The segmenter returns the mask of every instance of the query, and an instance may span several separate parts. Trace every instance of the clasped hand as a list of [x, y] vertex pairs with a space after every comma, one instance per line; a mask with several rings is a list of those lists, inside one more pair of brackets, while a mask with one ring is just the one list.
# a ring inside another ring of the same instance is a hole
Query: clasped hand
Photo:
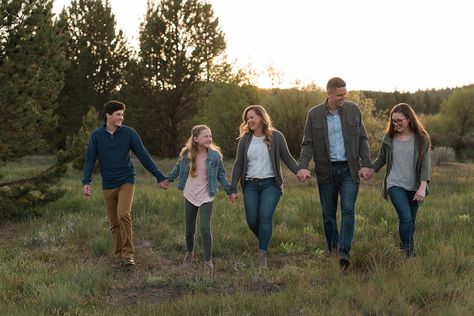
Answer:
[[358, 173], [359, 177], [366, 181], [370, 180], [370, 179], [375, 171], [372, 168], [364, 167], [360, 169]]
[[228, 195], [229, 202], [230, 200], [232, 203], [236, 201], [238, 198], [239, 200], [239, 194], [237, 193], [232, 193]]
[[311, 178], [311, 174], [309, 170], [307, 169], [301, 169], [297, 171], [296, 176], [301, 183], [305, 182], [306, 180]]
[[168, 181], [167, 179], [163, 181], [158, 183], [159, 188], [164, 189], [162, 190], [167, 190], [169, 186], [169, 179]]

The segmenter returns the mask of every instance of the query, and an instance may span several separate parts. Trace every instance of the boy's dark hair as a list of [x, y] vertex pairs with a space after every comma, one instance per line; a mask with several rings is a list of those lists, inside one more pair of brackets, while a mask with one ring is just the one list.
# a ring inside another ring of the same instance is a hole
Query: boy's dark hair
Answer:
[[337, 88], [347, 87], [346, 86], [346, 84], [344, 80], [338, 77], [332, 77], [327, 83], [326, 91], [329, 92], [334, 90]]
[[107, 118], [106, 114], [111, 114], [119, 110], [124, 110], [125, 112], [126, 107], [124, 103], [115, 100], [111, 100], [104, 104], [103, 117], [104, 123], [108, 122], [107, 121]]

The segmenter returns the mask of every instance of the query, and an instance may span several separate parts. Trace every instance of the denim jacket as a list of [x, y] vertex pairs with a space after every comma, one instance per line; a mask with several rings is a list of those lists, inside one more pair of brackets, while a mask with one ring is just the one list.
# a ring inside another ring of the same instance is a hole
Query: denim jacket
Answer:
[[[226, 177], [225, 171], [221, 157], [218, 152], [208, 149], [207, 165], [208, 173], [208, 190], [211, 197], [215, 196], [217, 192], [217, 182], [219, 181], [228, 195], [231, 193], [229, 180]], [[185, 185], [188, 177], [189, 171], [189, 160], [186, 155], [183, 159], [179, 159], [176, 164], [174, 168], [169, 173], [167, 178], [171, 182], [179, 176], [179, 180], [177, 186], [178, 190], [184, 190]]]

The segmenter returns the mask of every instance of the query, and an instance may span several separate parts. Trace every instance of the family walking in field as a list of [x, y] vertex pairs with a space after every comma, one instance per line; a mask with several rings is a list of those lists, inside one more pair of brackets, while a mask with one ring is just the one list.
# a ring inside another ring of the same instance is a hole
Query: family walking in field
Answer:
[[[350, 254], [355, 224], [355, 208], [359, 187], [360, 179], [368, 180], [385, 165], [386, 169], [382, 191], [383, 198], [391, 200], [399, 219], [400, 249], [409, 257], [415, 257], [414, 234], [418, 207], [429, 193], [428, 184], [431, 175], [430, 138], [416, 114], [408, 104], [402, 103], [395, 105], [391, 110], [378, 156], [375, 161], [371, 161], [367, 134], [359, 106], [346, 100], [347, 91], [345, 81], [336, 77], [329, 80], [326, 87], [327, 95], [325, 102], [310, 109], [307, 114], [299, 161], [295, 160], [289, 151], [284, 135], [272, 126], [271, 118], [263, 106], [251, 105], [244, 110], [240, 127], [235, 160], [233, 164], [231, 182], [227, 178], [220, 149], [212, 141], [212, 131], [205, 125], [194, 126], [188, 139], [181, 151], [175, 166], [167, 175], [163, 174], [153, 161], [135, 130], [123, 124], [125, 105], [117, 101], [110, 101], [104, 105], [104, 126], [93, 131], [89, 140], [84, 168], [83, 192], [86, 197], [91, 195], [90, 183], [95, 164], [98, 159], [102, 181], [102, 191], [113, 238], [115, 259], [114, 268], [135, 266], [131, 212], [135, 188], [135, 170], [129, 153], [134, 153], [145, 168], [156, 178], [159, 187], [166, 190], [171, 182], [178, 178], [177, 188], [183, 191], [186, 251], [182, 266], [191, 266], [194, 258], [194, 238], [198, 213], [203, 252], [204, 272], [213, 273], [211, 219], [214, 201], [220, 183], [232, 203], [240, 198], [238, 184], [240, 184], [247, 224], [258, 241], [258, 247], [255, 251], [258, 267], [267, 268], [267, 252], [272, 236], [274, 214], [283, 191], [283, 177], [280, 161], [302, 182], [310, 178], [309, 164], [312, 159], [314, 164], [328, 254], [338, 259], [341, 269], [347, 270], [351, 265]], [[337, 221], [338, 200], [341, 208], [340, 224]]]

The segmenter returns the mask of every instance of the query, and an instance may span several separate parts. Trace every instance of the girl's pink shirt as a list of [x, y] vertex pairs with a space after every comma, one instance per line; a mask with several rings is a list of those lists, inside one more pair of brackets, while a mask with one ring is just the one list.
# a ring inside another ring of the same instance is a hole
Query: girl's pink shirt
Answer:
[[197, 176], [193, 177], [189, 174], [183, 191], [183, 195], [189, 202], [198, 207], [205, 203], [211, 202], [215, 199], [209, 195], [208, 186], [207, 154], [198, 154], [196, 161], [196, 170]]

